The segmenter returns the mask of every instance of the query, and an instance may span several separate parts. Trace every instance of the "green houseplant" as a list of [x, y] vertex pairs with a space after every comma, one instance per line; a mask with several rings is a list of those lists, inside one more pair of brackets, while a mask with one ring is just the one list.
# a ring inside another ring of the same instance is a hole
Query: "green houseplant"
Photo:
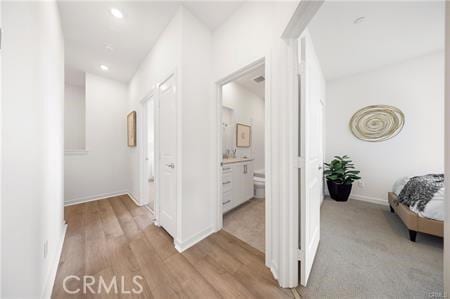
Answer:
[[337, 201], [347, 201], [351, 192], [353, 182], [362, 178], [359, 175], [360, 171], [356, 170], [354, 165], [351, 159], [346, 155], [343, 156], [335, 156], [333, 160], [329, 163], [324, 163], [325, 167], [324, 174], [327, 180], [327, 184], [330, 195], [331, 198]]

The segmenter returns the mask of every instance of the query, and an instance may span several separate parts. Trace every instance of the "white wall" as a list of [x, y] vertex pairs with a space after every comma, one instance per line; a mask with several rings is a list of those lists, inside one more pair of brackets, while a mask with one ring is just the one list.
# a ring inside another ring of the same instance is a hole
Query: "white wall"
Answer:
[[[221, 80], [240, 69], [253, 63], [259, 59], [265, 58], [266, 66], [266, 82], [269, 92], [265, 101], [266, 119], [270, 120], [264, 124], [270, 127], [265, 131], [272, 137], [271, 141], [265, 138], [266, 144], [265, 152], [266, 158], [265, 168], [266, 172], [266, 240], [270, 240], [270, 246], [266, 246], [266, 263], [271, 269], [283, 287], [292, 287], [298, 285], [298, 268], [295, 262], [297, 252], [296, 248], [298, 244], [295, 223], [298, 219], [296, 201], [292, 194], [293, 184], [297, 184], [294, 177], [292, 167], [288, 167], [295, 156], [289, 151], [294, 146], [287, 133], [291, 131], [294, 125], [291, 121], [294, 113], [291, 108], [288, 72], [289, 65], [288, 56], [288, 46], [281, 36], [298, 5], [298, 1], [282, 2], [255, 2], [249, 1], [242, 4], [240, 8], [222, 25], [213, 33], [213, 81]], [[213, 170], [217, 168], [216, 156], [209, 162]], [[216, 117], [210, 125], [214, 135], [217, 122]], [[219, 180], [216, 175], [213, 185], [215, 189]], [[214, 139], [211, 147], [218, 148]], [[212, 110], [211, 115], [216, 114]]]
[[127, 114], [127, 86], [122, 83], [90, 74], [86, 74], [86, 145], [87, 153], [79, 155], [65, 155], [65, 200], [67, 204], [86, 200], [126, 193], [128, 192], [128, 179], [129, 175], [126, 118]]
[[[128, 110], [135, 110], [142, 111], [139, 103], [157, 82], [161, 82], [174, 70], [178, 71], [181, 116], [182, 122], [178, 124], [178, 129], [183, 129], [183, 138], [177, 142], [179, 150], [177, 160], [183, 164], [178, 163], [178, 179], [182, 182], [179, 187], [178, 210], [178, 227], [179, 235], [176, 242], [179, 249], [208, 233], [218, 216], [215, 206], [218, 201], [218, 155], [216, 126], [217, 120], [213, 83], [262, 58], [266, 58], [266, 74], [270, 92], [269, 98], [274, 100], [268, 104], [266, 98], [266, 112], [271, 111], [271, 124], [272, 144], [266, 145], [266, 157], [270, 151], [270, 163], [264, 167], [271, 171], [271, 184], [266, 184], [266, 189], [273, 200], [268, 208], [268, 234], [271, 238], [271, 252], [267, 252], [267, 263], [285, 288], [295, 286], [298, 282], [297, 264], [292, 261], [297, 259], [297, 245], [295, 229], [291, 229], [297, 218], [294, 198], [291, 193], [294, 177], [292, 167], [288, 167], [289, 162], [295, 158], [290, 151], [293, 141], [285, 135], [292, 127], [291, 121], [293, 114], [289, 100], [290, 93], [288, 75], [287, 45], [281, 36], [299, 1], [289, 2], [246, 2], [223, 24], [212, 34], [212, 54], [208, 48], [209, 32], [189, 14], [183, 21], [182, 13], [177, 15], [168, 26], [131, 81], [129, 88], [130, 103]], [[131, 175], [130, 180], [130, 193], [139, 200], [143, 192], [139, 179], [142, 172], [139, 159], [142, 149], [138, 142], [138, 147], [130, 150]], [[213, 75], [208, 75], [208, 60], [212, 63]], [[142, 124], [138, 121], [138, 139], [142, 136]], [[206, 100], [208, 91], [210, 100]]]
[[[63, 39], [56, 2], [4, 2], [2, 11], [3, 27], [2, 55], [3, 60], [2, 71], [3, 128], [2, 203], [2, 298], [28, 298], [49, 297], [60, 254], [64, 229], [63, 218], [63, 167], [64, 139], [63, 135], [64, 91], [64, 56]], [[48, 240], [48, 255], [44, 258], [44, 244]]]
[[[142, 136], [142, 129], [143, 123], [139, 120], [139, 116], [143, 108], [140, 102], [158, 83], [164, 81], [171, 73], [176, 72], [178, 97], [177, 108], [178, 119], [177, 128], [177, 179], [178, 183], [177, 194], [177, 234], [175, 241], [177, 248], [181, 250], [192, 244], [192, 240], [203, 237], [212, 231], [213, 227], [210, 211], [213, 207], [213, 188], [211, 184], [213, 170], [208, 163], [211, 159], [211, 134], [210, 129], [207, 125], [211, 119], [209, 112], [214, 105], [212, 98], [211, 71], [211, 33], [194, 17], [185, 8], [181, 8], [165, 30], [132, 79], [129, 86], [129, 111], [138, 110], [138, 136]], [[131, 167], [130, 193], [140, 202], [145, 202], [143, 186], [139, 180], [143, 173], [141, 160], [143, 148], [138, 139], [138, 147], [129, 150]], [[201, 147], [205, 151], [198, 151]]]
[[[394, 181], [403, 176], [423, 175], [429, 173], [442, 173], [444, 165], [444, 120], [443, 116], [444, 102], [444, 66], [443, 53], [439, 52], [375, 70], [327, 82], [326, 133], [326, 157], [328, 161], [335, 155], [349, 155], [354, 161], [356, 166], [361, 172], [363, 188], [355, 184], [351, 195], [356, 198], [387, 202], [387, 192], [391, 191]], [[405, 116], [405, 124], [403, 129], [395, 138], [382, 142], [368, 142], [362, 141], [353, 136], [349, 128], [349, 121], [354, 112], [363, 107], [375, 104], [385, 104], [394, 106], [402, 110]]]
[[[223, 144], [226, 148], [231, 150], [236, 149], [236, 153], [237, 157], [241, 157], [245, 156], [254, 158], [254, 169], [257, 170], [264, 169], [264, 119], [265, 115], [264, 106], [264, 100], [240, 85], [232, 82], [222, 87], [222, 105], [231, 109], [232, 109], [232, 115], [224, 136]], [[240, 123], [252, 126], [251, 137], [252, 135], [251, 148], [236, 148], [236, 123]]]
[[179, 127], [183, 134], [181, 142], [182, 158], [182, 186], [182, 197], [178, 199], [178, 203], [181, 208], [180, 215], [182, 219], [179, 223], [180, 237], [176, 242], [178, 248], [185, 248], [194, 244], [195, 242], [213, 232], [214, 224], [211, 211], [214, 210], [214, 197], [215, 191], [212, 187], [215, 171], [208, 163], [214, 155], [213, 149], [210, 147], [213, 136], [208, 125], [213, 119], [211, 112], [215, 106], [212, 85], [212, 62], [211, 58], [212, 50], [212, 34], [202, 23], [186, 10], [182, 10], [182, 65], [181, 90], [182, 94], [181, 103], [181, 114], [182, 122]]
[[65, 98], [64, 115], [64, 146], [66, 150], [85, 150], [85, 87], [73, 85], [66, 83], [64, 94]]
[[140, 160], [140, 151], [144, 151], [140, 140], [143, 140], [143, 127], [142, 116], [143, 108], [140, 101], [149, 94], [159, 81], [160, 83], [180, 67], [181, 54], [181, 15], [178, 13], [163, 32], [149, 54], [141, 64], [138, 70], [129, 83], [128, 92], [128, 103], [127, 114], [133, 110], [137, 111], [137, 147], [129, 148], [128, 153], [130, 168], [130, 173], [128, 183], [130, 194], [139, 202], [144, 203], [148, 200], [144, 198], [143, 192], [140, 180], [140, 175], [143, 174], [142, 164]]

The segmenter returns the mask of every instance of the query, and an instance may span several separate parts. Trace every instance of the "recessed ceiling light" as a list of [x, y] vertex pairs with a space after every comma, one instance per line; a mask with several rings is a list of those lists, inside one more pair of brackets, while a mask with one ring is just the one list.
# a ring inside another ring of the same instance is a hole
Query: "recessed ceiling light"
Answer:
[[100, 69], [104, 71], [108, 71], [110, 69], [105, 65], [100, 65]]
[[366, 17], [362, 16], [357, 18], [353, 21], [354, 24], [358, 24], [364, 21], [366, 19], [364, 18]]
[[105, 45], [105, 50], [109, 52], [111, 52], [115, 49], [110, 45]]
[[115, 17], [119, 19], [123, 19], [124, 17], [123, 12], [116, 8], [111, 8], [110, 11], [111, 14]]

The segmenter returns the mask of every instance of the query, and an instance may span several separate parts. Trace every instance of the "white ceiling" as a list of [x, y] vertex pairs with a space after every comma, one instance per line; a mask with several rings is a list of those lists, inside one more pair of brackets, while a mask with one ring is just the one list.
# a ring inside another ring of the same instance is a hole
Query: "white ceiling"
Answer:
[[236, 80], [234, 82], [242, 86], [254, 94], [263, 99], [265, 98], [265, 81], [260, 82], [258, 83], [254, 81], [254, 78], [256, 78], [260, 76], [265, 76], [265, 68], [263, 64], [255, 69], [247, 73]]
[[[154, 45], [160, 35], [174, 16], [179, 6], [183, 5], [212, 31], [222, 24], [244, 1], [190, 2], [170, 1], [91, 1], [59, 1], [58, 5], [60, 12], [65, 42], [65, 49], [66, 63], [69, 67], [100, 75], [125, 82], [129, 81], [139, 65]], [[124, 15], [123, 19], [114, 18], [109, 12], [112, 7], [118, 8]], [[98, 67], [102, 64], [109, 66], [109, 71], [105, 72]], [[113, 47], [108, 51], [107, 46]]]
[[212, 31], [216, 29], [228, 19], [241, 5], [245, 1], [236, 1], [231, 0], [227, 1], [184, 1], [183, 4], [187, 9]]
[[[308, 27], [310, 31], [316, 51], [326, 78], [332, 79], [373, 69], [444, 49], [444, 1], [350, 1], [346, 2], [330, 1], [325, 2]], [[363, 21], [358, 24], [352, 23], [359, 17], [366, 17]]]

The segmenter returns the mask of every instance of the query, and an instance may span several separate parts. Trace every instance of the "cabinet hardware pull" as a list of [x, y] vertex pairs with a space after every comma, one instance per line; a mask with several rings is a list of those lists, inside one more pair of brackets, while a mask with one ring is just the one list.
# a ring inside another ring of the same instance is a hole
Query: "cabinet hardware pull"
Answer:
[[223, 182], [223, 185], [230, 184], [232, 182], [230, 181], [226, 181], [228, 182]]
[[227, 202], [223, 202], [223, 206], [224, 205], [228, 203], [232, 201], [230, 200], [225, 201]]

